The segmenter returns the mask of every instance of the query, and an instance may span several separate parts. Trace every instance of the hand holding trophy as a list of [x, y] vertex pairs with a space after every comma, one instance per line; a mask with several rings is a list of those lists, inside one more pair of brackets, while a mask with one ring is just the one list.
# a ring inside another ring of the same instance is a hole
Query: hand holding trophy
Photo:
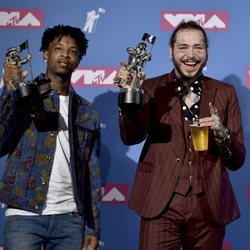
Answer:
[[14, 96], [17, 102], [20, 103], [25, 104], [29, 104], [36, 101], [40, 96], [40, 94], [37, 86], [35, 82], [33, 81], [23, 81], [23, 77], [21, 71], [21, 66], [27, 63], [31, 60], [31, 56], [29, 53], [25, 58], [21, 59], [20, 54], [23, 50], [28, 49], [28, 41], [26, 40], [25, 42], [21, 44], [17, 47], [12, 47], [8, 49], [7, 49], [5, 57], [5, 62], [14, 62], [16, 66], [17, 66], [19, 70], [19, 74], [12, 77], [11, 81], [10, 79], [11, 83], [14, 87]]
[[119, 77], [115, 79], [115, 83], [121, 88], [118, 103], [119, 101], [119, 105], [128, 104], [136, 104], [143, 105], [143, 91], [140, 87], [140, 83], [142, 71], [147, 61], [151, 61], [151, 53], [147, 53], [147, 46], [146, 42], [147, 42], [153, 45], [156, 39], [155, 36], [144, 33], [142, 40], [144, 42], [139, 42], [135, 48], [130, 48], [132, 47], [127, 48], [127, 52], [129, 56], [127, 66], [126, 64], [126, 69], [130, 78], [131, 78], [131, 83], [127, 87], [127, 79], [119, 78]]

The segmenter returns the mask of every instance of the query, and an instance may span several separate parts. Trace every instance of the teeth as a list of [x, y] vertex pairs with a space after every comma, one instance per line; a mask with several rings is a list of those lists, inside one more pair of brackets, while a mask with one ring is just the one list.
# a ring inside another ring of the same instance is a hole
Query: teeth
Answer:
[[191, 66], [193, 66], [197, 64], [194, 62], [188, 62], [187, 64], [187, 62], [184, 64]]
[[67, 62], [63, 61], [59, 61], [59, 63], [65, 64], [69, 64]]

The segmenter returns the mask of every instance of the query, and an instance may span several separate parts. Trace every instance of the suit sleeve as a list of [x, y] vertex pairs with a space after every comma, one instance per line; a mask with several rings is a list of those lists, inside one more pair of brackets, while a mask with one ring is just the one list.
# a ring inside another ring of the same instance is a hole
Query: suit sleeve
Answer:
[[144, 103], [143, 105], [131, 104], [125, 104], [120, 106], [119, 109], [119, 119], [120, 133], [121, 139], [125, 145], [132, 145], [140, 143], [144, 140], [146, 139], [150, 127], [151, 117], [151, 107], [150, 102], [151, 102], [149, 97], [146, 93], [144, 96]]
[[246, 152], [244, 144], [244, 137], [242, 124], [241, 113], [237, 96], [234, 89], [233, 87], [230, 93], [228, 104], [228, 113], [227, 120], [225, 125], [229, 129], [230, 133], [230, 139], [228, 144], [226, 147], [222, 148], [222, 152], [223, 160], [227, 168], [231, 170], [236, 170], [240, 168], [244, 163], [246, 154]]

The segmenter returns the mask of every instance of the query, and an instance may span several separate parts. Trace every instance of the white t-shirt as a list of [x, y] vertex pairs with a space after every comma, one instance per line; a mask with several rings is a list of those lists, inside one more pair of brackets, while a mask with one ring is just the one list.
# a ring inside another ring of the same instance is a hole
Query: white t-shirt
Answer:
[[[55, 154], [53, 164], [46, 201], [46, 205], [42, 213], [44, 215], [55, 214], [59, 214], [78, 211], [74, 200], [73, 193], [72, 180], [70, 172], [70, 147], [69, 143], [68, 122], [68, 116], [69, 96], [59, 96], [60, 100], [59, 119], [59, 125], [57, 137]], [[23, 210], [10, 208], [6, 210], [6, 216], [13, 215], [37, 215], [34, 213]]]

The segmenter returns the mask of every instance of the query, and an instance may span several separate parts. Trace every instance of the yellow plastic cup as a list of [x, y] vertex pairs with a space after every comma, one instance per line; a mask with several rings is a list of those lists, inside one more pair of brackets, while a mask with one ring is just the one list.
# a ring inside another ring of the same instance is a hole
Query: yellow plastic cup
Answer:
[[192, 137], [192, 141], [194, 146], [195, 151], [204, 151], [208, 150], [208, 140], [209, 128], [208, 126], [202, 127], [200, 127], [196, 124], [190, 124], [190, 128]]

